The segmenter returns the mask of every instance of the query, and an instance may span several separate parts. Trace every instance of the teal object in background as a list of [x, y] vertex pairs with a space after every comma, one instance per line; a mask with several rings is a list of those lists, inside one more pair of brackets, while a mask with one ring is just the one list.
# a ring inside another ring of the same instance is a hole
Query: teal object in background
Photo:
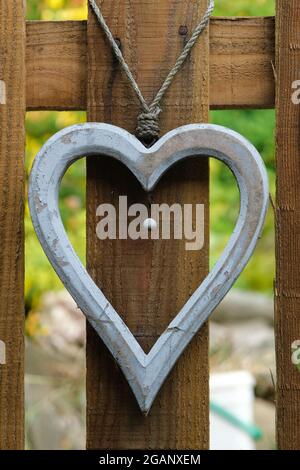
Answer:
[[237, 428], [243, 431], [249, 435], [252, 439], [256, 441], [260, 440], [263, 436], [263, 432], [260, 428], [253, 424], [244, 422], [236, 416], [231, 412], [214, 402], [210, 402], [210, 407], [211, 411], [215, 413], [222, 418]]

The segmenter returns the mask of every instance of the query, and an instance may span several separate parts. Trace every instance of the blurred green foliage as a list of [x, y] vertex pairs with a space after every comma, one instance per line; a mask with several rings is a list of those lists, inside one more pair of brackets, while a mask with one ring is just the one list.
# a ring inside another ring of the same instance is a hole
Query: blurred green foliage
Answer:
[[86, 19], [87, 15], [87, 0], [27, 0], [27, 18], [31, 20], [75, 20]]
[[[212, 161], [211, 166], [211, 262], [214, 263], [221, 252], [233, 228], [238, 213], [239, 195], [231, 173], [218, 162]], [[273, 111], [252, 111], [218, 111], [210, 113], [212, 122], [233, 128], [248, 138], [261, 153], [267, 166], [270, 179], [272, 195], [274, 192], [275, 179], [274, 162], [274, 124], [275, 120]], [[85, 256], [85, 163], [81, 160], [70, 168], [62, 183], [60, 203], [63, 220], [75, 249], [84, 262]], [[27, 206], [26, 208], [26, 307], [28, 312], [36, 307], [43, 292], [63, 288], [45, 256], [34, 233]], [[274, 274], [274, 224], [272, 211], [270, 209], [263, 236], [250, 263], [236, 285], [242, 288], [260, 290], [271, 294]], [[85, 121], [85, 113], [73, 113], [35, 112], [27, 114], [27, 134], [26, 167], [28, 175], [35, 156], [44, 142], [52, 135], [65, 126]], [[87, 0], [27, 0], [27, 19], [51, 20], [84, 19], [87, 14]], [[274, 15], [275, 0], [216, 0], [215, 15]]]
[[215, 6], [214, 15], [217, 16], [266, 16], [275, 14], [275, 0], [215, 0]]
[[[211, 171], [211, 211], [211, 264], [214, 264], [224, 248], [229, 236], [233, 229], [238, 214], [239, 204], [239, 194], [232, 174], [220, 163], [212, 160], [210, 165]], [[211, 113], [211, 121], [216, 124], [222, 125], [235, 130], [250, 140], [260, 153], [264, 160], [268, 171], [271, 197], [274, 198], [275, 194], [274, 140], [275, 114], [274, 110], [250, 110], [242, 111], [216, 111]], [[262, 236], [250, 261], [243, 273], [235, 284], [240, 288], [260, 291], [272, 294], [275, 264], [274, 255], [274, 216], [271, 204]]]
[[[67, 172], [62, 182], [60, 194], [60, 208], [64, 224], [76, 251], [84, 263], [85, 256], [85, 160], [79, 160]], [[48, 290], [62, 289], [62, 285], [50, 265], [36, 237], [31, 221], [27, 204], [25, 220], [25, 256], [26, 265], [25, 288], [26, 312], [38, 306], [41, 294]], [[28, 177], [34, 159], [44, 142], [52, 135], [62, 128], [72, 124], [86, 121], [86, 114], [82, 112], [73, 113], [67, 112], [54, 113], [50, 112], [32, 112], [27, 115], [26, 123], [27, 131], [26, 154], [26, 169]]]

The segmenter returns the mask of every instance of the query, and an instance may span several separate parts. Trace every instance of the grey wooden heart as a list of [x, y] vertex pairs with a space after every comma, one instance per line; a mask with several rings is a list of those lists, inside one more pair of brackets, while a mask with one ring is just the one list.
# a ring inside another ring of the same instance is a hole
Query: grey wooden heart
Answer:
[[[223, 127], [211, 125], [188, 125], [177, 129], [164, 136], [150, 149], [145, 148], [136, 138], [124, 130], [114, 126], [104, 124], [88, 123], [67, 128], [52, 137], [44, 146], [35, 160], [30, 178], [29, 195], [29, 204], [34, 227], [45, 252], [61, 280], [120, 366], [132, 390], [143, 413], [147, 414], [160, 388], [179, 357], [188, 344], [229, 290], [247, 263], [253, 251], [262, 229], [268, 204], [268, 183], [265, 167], [256, 149], [240, 135]], [[124, 163], [132, 172], [146, 191], [151, 191], [166, 171], [178, 161], [188, 158], [208, 156], [216, 157], [230, 167], [237, 181], [240, 192], [240, 211], [236, 226], [222, 255], [208, 276], [186, 303], [158, 340], [149, 353], [145, 354], [133, 335], [101, 291], [95, 284], [73, 250], [62, 223], [58, 206], [58, 196], [61, 179], [69, 166], [82, 156], [94, 156], [98, 158], [114, 158]]]

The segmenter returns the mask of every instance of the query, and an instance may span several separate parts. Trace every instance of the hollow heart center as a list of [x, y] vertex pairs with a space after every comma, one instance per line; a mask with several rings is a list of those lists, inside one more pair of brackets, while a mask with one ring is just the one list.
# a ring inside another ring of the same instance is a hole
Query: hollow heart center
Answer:
[[[151, 194], [146, 193], [132, 173], [121, 163], [111, 159], [92, 159], [88, 160], [88, 188], [87, 227], [88, 248], [87, 261], [88, 272], [129, 328], [143, 349], [147, 353], [206, 276], [208, 271], [209, 228], [208, 230], [209, 210], [208, 188], [206, 178], [208, 174], [208, 165], [206, 159], [180, 162], [168, 171]], [[149, 231], [142, 223], [153, 216], [157, 224], [156, 229]]]

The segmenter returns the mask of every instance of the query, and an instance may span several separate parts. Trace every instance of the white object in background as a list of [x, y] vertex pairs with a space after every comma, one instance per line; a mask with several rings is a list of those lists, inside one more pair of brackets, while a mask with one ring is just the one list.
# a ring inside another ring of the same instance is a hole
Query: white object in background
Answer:
[[[212, 374], [210, 378], [210, 401], [220, 406], [244, 422], [250, 424], [254, 423], [254, 389], [255, 381], [253, 376], [249, 373], [244, 371], [235, 372]], [[252, 438], [244, 431], [235, 426], [223, 417], [211, 410], [210, 413], [210, 450], [255, 450], [255, 444]]]

